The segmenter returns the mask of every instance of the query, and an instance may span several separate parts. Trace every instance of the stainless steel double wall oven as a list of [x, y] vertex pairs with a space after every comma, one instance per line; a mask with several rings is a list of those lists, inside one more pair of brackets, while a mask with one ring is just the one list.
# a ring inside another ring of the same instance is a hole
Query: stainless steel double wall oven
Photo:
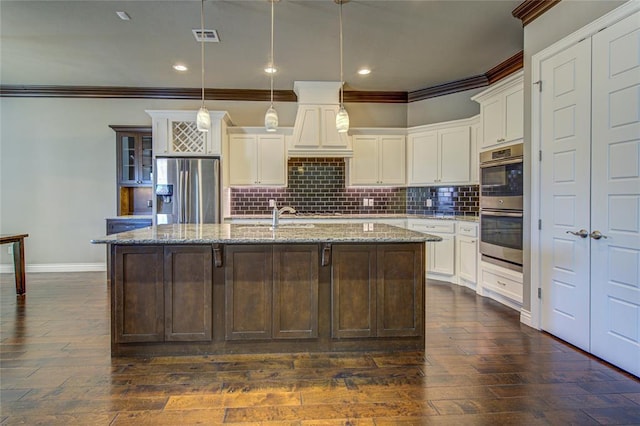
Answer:
[[516, 270], [522, 270], [523, 252], [523, 144], [519, 144], [480, 153], [480, 250], [483, 260], [501, 265]]

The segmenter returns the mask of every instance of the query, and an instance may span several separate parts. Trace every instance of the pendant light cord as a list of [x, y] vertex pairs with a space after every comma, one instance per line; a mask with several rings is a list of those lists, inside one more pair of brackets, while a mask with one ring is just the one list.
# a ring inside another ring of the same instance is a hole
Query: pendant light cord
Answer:
[[275, 0], [270, 0], [271, 4], [271, 36], [270, 65], [271, 69], [270, 76], [270, 98], [271, 108], [273, 108], [273, 74], [275, 73], [274, 58], [274, 6]]
[[344, 107], [343, 96], [343, 83], [344, 85], [343, 76], [343, 35], [342, 12], [342, 5], [343, 1], [341, 0], [339, 4], [340, 10], [340, 17], [339, 15], [340, 21], [340, 84], [341, 82], [340, 90], [340, 94], [341, 98], [340, 102], [342, 107]]
[[200, 33], [201, 39], [201, 87], [202, 107], [204, 108], [205, 99], [205, 95], [204, 82], [205, 76], [204, 53], [204, 0], [201, 0], [201, 35]]

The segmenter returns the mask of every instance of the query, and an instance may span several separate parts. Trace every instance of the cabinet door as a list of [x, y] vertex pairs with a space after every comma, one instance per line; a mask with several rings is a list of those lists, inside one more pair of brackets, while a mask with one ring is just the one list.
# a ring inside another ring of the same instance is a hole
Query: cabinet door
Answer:
[[429, 132], [413, 134], [409, 136], [409, 148], [410, 166], [408, 184], [413, 185], [423, 184], [427, 185], [436, 183], [438, 178], [438, 132]]
[[212, 251], [211, 246], [192, 245], [194, 246], [165, 246], [164, 253], [165, 323], [165, 341], [212, 341], [212, 286], [213, 282]]
[[376, 337], [376, 278], [376, 270], [375, 266], [376, 254], [376, 246], [366, 245], [342, 245], [338, 244], [332, 246], [332, 280], [331, 285], [332, 327], [332, 338]]
[[477, 254], [478, 256], [477, 242], [476, 238], [458, 236], [457, 241], [458, 274], [459, 278], [463, 279], [471, 283], [477, 283]]
[[346, 133], [342, 134], [339, 133], [336, 128], [336, 118], [338, 110], [337, 106], [320, 105], [321, 127], [321, 133], [320, 134], [321, 144], [323, 148], [340, 149], [347, 148], [347, 140]]
[[286, 169], [285, 144], [283, 135], [258, 135], [257, 140], [258, 164], [257, 183], [264, 185], [285, 185], [286, 181]]
[[468, 126], [463, 126], [445, 130], [439, 132], [440, 173], [439, 183], [468, 183], [470, 180], [470, 154], [471, 150], [470, 129]]
[[257, 183], [257, 144], [255, 135], [232, 135], [229, 142], [229, 173], [230, 185], [253, 185]]
[[320, 145], [319, 134], [320, 136], [320, 110], [318, 106], [299, 105], [294, 128], [293, 140], [294, 147], [301, 148], [318, 148]]
[[113, 323], [115, 328], [115, 334], [113, 338], [116, 343], [145, 342], [160, 342], [164, 340], [164, 303], [163, 280], [163, 248], [159, 246], [125, 246], [115, 245], [115, 278], [113, 283], [112, 300]]
[[123, 133], [117, 132], [118, 143], [118, 178], [120, 184], [131, 185], [138, 185], [138, 164], [139, 150], [138, 145], [136, 142], [137, 138], [135, 133]]
[[225, 307], [226, 319], [225, 324], [227, 340], [242, 340], [271, 339], [272, 297], [273, 275], [271, 245], [226, 245], [225, 250]]
[[273, 245], [273, 338], [277, 339], [298, 338], [316, 338], [318, 334], [318, 275], [319, 269], [317, 245], [287, 245]]
[[352, 145], [353, 149], [353, 158], [351, 159], [350, 176], [351, 184], [355, 185], [364, 184], [375, 184], [379, 183], [379, 179], [378, 166], [379, 162], [378, 137], [374, 136], [357, 135], [353, 137]]
[[379, 141], [379, 180], [381, 184], [405, 185], [405, 175], [406, 153], [405, 140], [404, 136], [380, 136]]
[[523, 87], [520, 85], [511, 89], [505, 93], [504, 102], [505, 109], [504, 114], [505, 118], [504, 127], [504, 142], [507, 143], [523, 139], [524, 102], [523, 93]]
[[424, 260], [423, 245], [419, 244], [390, 244], [377, 246], [376, 272], [377, 282], [376, 296], [377, 300], [377, 336], [384, 337], [419, 336], [423, 333], [422, 318], [424, 313], [423, 308], [423, 297], [424, 277], [423, 264]]
[[454, 246], [455, 239], [454, 235], [440, 234], [433, 234], [442, 237], [442, 241], [432, 243], [431, 245], [432, 257], [429, 272], [448, 275], [454, 275], [455, 271], [454, 265], [455, 245]]
[[153, 165], [152, 144], [152, 135], [149, 133], [139, 135], [139, 156], [138, 154], [139, 162], [138, 177], [142, 184], [152, 185], [153, 181], [152, 177]]
[[497, 94], [495, 97], [482, 104], [481, 115], [482, 113], [482, 147], [485, 148], [502, 142], [504, 138], [504, 109], [503, 104], [504, 98]]

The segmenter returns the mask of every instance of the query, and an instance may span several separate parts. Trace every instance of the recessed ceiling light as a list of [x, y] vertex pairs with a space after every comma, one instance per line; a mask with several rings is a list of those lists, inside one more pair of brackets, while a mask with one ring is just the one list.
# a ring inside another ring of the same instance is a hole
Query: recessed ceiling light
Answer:
[[269, 74], [273, 74], [277, 72], [277, 68], [276, 68], [272, 66], [267, 66], [264, 70], [265, 72]]
[[123, 11], [116, 11], [117, 16], [122, 20], [127, 21], [128, 21], [131, 19], [127, 12]]
[[181, 72], [187, 71], [188, 69], [188, 67], [182, 64], [174, 64], [173, 66], [174, 70]]
[[362, 68], [358, 70], [358, 74], [361, 75], [367, 75], [371, 73], [371, 70], [368, 68]]

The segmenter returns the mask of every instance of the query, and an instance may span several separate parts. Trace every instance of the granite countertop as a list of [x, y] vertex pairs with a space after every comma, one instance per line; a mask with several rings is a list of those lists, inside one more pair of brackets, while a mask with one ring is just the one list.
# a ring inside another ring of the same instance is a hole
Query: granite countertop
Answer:
[[161, 225], [115, 234], [94, 239], [90, 242], [97, 244], [115, 244], [132, 245], [155, 244], [208, 244], [221, 243], [225, 244], [244, 243], [278, 243], [365, 242], [375, 243], [396, 242], [414, 242], [441, 241], [441, 237], [383, 224], [355, 224], [281, 224], [274, 232], [269, 225], [223, 224], [183, 224]]

